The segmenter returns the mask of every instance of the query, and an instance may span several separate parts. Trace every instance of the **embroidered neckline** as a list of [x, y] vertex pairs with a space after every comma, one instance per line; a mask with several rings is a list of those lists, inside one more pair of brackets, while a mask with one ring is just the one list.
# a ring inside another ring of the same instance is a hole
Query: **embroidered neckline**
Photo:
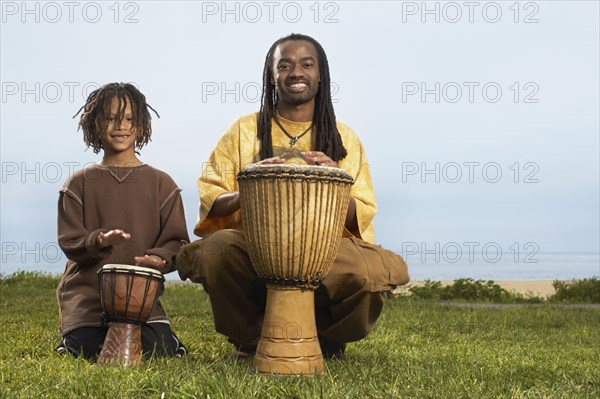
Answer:
[[[116, 180], [120, 183], [122, 183], [130, 176], [135, 173], [138, 169], [147, 165], [142, 163], [141, 165], [131, 166], [120, 167], [116, 166], [109, 166], [97, 164], [95, 165], [99, 168], [107, 171]], [[124, 175], [120, 176], [120, 172], [123, 172], [126, 171]]]

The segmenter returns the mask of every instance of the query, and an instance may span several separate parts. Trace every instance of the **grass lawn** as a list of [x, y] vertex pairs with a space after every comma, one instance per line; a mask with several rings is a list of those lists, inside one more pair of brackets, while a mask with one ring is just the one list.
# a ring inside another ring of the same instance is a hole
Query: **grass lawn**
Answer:
[[25, 276], [21, 279], [0, 280], [0, 398], [119, 398], [123, 397], [176, 398], [456, 398], [600, 398], [600, 310], [539, 305], [496, 308], [455, 307], [435, 302], [398, 298], [388, 301], [374, 331], [365, 340], [348, 345], [346, 361], [327, 361], [327, 375], [309, 378], [257, 376], [249, 362], [231, 362], [226, 359], [232, 348], [225, 338], [214, 332], [208, 296], [192, 285], [169, 287], [162, 299], [176, 332], [191, 352], [184, 359], [154, 359], [137, 368], [101, 367], [84, 360], [56, 354], [52, 351], [59, 338], [56, 301], [53, 291], [58, 279], [47, 277]]

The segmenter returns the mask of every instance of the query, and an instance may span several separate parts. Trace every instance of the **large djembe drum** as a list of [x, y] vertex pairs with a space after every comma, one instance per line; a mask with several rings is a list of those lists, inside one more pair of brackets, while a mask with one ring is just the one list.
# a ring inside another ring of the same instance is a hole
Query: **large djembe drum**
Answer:
[[329, 271], [337, 254], [343, 230], [353, 178], [341, 169], [328, 166], [289, 165], [249, 165], [238, 174], [242, 221], [248, 242], [251, 261], [259, 277], [267, 283], [267, 300], [261, 336], [254, 359], [254, 366], [260, 373], [285, 374], [315, 374], [324, 372], [324, 363], [317, 335], [314, 308], [314, 291]]
[[140, 364], [142, 356], [141, 331], [141, 325], [146, 322], [163, 290], [164, 277], [160, 272], [154, 269], [136, 266], [113, 264], [108, 264], [98, 271], [101, 303], [103, 311], [102, 319], [109, 327], [101, 352], [97, 360], [97, 364], [120, 364], [126, 366], [134, 366]]

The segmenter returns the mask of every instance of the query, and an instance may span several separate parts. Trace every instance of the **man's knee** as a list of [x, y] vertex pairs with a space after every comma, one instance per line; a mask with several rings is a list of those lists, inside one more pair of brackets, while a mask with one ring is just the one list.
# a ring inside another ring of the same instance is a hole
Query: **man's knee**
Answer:
[[176, 268], [181, 279], [185, 281], [185, 280], [189, 279], [194, 282], [199, 283], [204, 283], [205, 278], [205, 274], [203, 269], [204, 265], [200, 262], [201, 254], [202, 240], [197, 240], [182, 247], [176, 257]]
[[194, 282], [206, 284], [207, 279], [211, 279], [213, 274], [221, 271], [229, 264], [235, 264], [248, 257], [245, 248], [243, 234], [236, 230], [224, 229], [216, 232], [202, 239], [193, 242], [182, 247], [176, 259], [177, 268], [182, 281], [188, 278]]
[[328, 310], [331, 318], [329, 322], [320, 327], [319, 333], [331, 340], [338, 342], [353, 342], [365, 338], [372, 330], [382, 311], [384, 300], [383, 294], [379, 292], [363, 292], [343, 303], [332, 305]]
[[178, 256], [178, 260], [187, 254], [189, 261], [192, 265], [193, 271], [197, 280], [191, 279], [203, 284], [208, 293], [212, 287], [228, 286], [231, 280], [244, 279], [252, 279], [252, 267], [249, 255], [246, 249], [246, 242], [243, 233], [236, 230], [224, 229], [216, 232], [200, 240], [194, 242], [183, 248]]
[[325, 291], [330, 300], [334, 302], [341, 302], [351, 297], [364, 293], [369, 292], [369, 280], [361, 268], [347, 267], [342, 267], [335, 265], [324, 279], [318, 291]]

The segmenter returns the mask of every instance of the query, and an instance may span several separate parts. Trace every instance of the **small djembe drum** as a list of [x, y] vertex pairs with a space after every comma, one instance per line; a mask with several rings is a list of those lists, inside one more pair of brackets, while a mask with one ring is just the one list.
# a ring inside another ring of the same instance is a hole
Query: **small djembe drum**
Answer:
[[141, 325], [146, 322], [163, 290], [164, 277], [160, 272], [154, 269], [136, 266], [113, 264], [108, 264], [98, 271], [100, 291], [100, 298], [103, 311], [102, 319], [109, 327], [101, 352], [97, 360], [97, 364], [120, 364], [126, 366], [135, 366], [141, 363], [142, 354], [141, 333]]
[[346, 216], [353, 178], [342, 169], [329, 167], [302, 165], [250, 165], [238, 174], [242, 219], [249, 246], [249, 252], [252, 263], [259, 277], [267, 283], [267, 300], [261, 336], [254, 359], [254, 366], [260, 373], [285, 374], [316, 374], [324, 372], [324, 363], [317, 335], [314, 308], [314, 291], [329, 271], [337, 254]]

